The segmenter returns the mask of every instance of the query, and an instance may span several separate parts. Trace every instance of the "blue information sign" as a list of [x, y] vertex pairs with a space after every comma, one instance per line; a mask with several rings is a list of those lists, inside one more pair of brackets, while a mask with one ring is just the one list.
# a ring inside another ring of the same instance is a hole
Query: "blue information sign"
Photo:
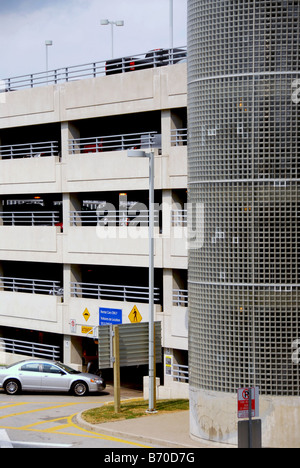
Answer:
[[106, 308], [99, 307], [99, 324], [100, 326], [107, 325], [114, 325], [121, 324], [122, 322], [122, 309], [118, 309]]

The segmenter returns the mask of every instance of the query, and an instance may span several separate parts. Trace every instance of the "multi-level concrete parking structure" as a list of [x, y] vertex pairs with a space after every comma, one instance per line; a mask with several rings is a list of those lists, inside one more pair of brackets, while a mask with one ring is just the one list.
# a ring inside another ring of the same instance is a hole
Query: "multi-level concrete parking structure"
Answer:
[[155, 157], [155, 319], [162, 322], [163, 369], [164, 387], [171, 395], [175, 387], [182, 395], [188, 387], [186, 202], [187, 198], [187, 110], [186, 49], [180, 51], [180, 64], [172, 51], [161, 67], [155, 67], [157, 50], [151, 54], [153, 62], [148, 59], [146, 69], [107, 71], [103, 62], [3, 80], [0, 98], [0, 277], [0, 364], [21, 358], [20, 354], [59, 358], [77, 368], [96, 363], [98, 350], [94, 332], [100, 321], [124, 324], [134, 320], [148, 322], [148, 212], [149, 176], [147, 159], [127, 158], [128, 148], [141, 148], [146, 152], [154, 151]]
[[189, 149], [188, 164], [190, 201], [195, 205], [191, 226], [196, 238], [191, 244], [189, 255], [189, 295], [190, 327], [189, 350], [191, 411], [191, 431], [194, 436], [235, 443], [237, 420], [237, 388], [247, 386], [259, 386], [264, 445], [299, 446], [298, 424], [300, 409], [299, 387], [300, 381], [300, 368], [298, 353], [300, 333], [299, 291], [300, 172], [300, 115], [299, 92], [300, 2], [293, 0], [227, 0], [188, 0], [188, 91]]

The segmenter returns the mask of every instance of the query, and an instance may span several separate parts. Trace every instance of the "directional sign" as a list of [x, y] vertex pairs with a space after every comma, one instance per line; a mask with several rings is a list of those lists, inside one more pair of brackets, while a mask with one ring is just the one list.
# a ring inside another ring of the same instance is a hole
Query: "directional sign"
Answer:
[[85, 320], [88, 321], [90, 317], [90, 313], [87, 308], [86, 308], [83, 313], [84, 314], [82, 314]]
[[134, 306], [131, 311], [129, 315], [128, 316], [129, 320], [133, 323], [138, 323], [142, 321], [142, 317], [137, 307], [138, 306]]
[[249, 412], [250, 392], [251, 394], [251, 417], [259, 417], [259, 387], [252, 387], [250, 388], [242, 388], [238, 389], [238, 418], [249, 418]]
[[101, 326], [110, 325], [117, 325], [122, 323], [122, 309], [116, 309], [99, 307], [99, 325]]

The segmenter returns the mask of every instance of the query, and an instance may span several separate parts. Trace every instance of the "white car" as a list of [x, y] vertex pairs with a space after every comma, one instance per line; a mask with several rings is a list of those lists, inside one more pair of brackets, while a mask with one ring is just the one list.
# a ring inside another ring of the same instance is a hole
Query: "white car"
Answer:
[[28, 391], [51, 392], [71, 392], [76, 396], [82, 396], [86, 395], [90, 392], [100, 392], [104, 390], [106, 385], [102, 377], [97, 375], [79, 372], [66, 365], [56, 361], [52, 361], [33, 359], [19, 362], [5, 368], [0, 368], [0, 385], [8, 395], [13, 395], [17, 394], [24, 390]]

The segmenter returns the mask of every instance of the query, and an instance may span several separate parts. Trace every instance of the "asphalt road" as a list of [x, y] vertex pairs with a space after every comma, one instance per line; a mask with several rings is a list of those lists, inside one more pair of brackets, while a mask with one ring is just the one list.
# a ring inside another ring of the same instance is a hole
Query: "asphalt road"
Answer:
[[[14, 448], [82, 448], [133, 449], [154, 447], [150, 445], [144, 445], [140, 442], [120, 439], [102, 434], [88, 431], [78, 426], [74, 420], [74, 416], [84, 410], [97, 407], [113, 399], [113, 390], [109, 385], [104, 393], [85, 397], [76, 397], [64, 394], [34, 394], [25, 393], [15, 396], [8, 396], [0, 389], [0, 439], [5, 439], [5, 435], [10, 440]], [[142, 395], [137, 392], [126, 389], [120, 393], [122, 400]]]

